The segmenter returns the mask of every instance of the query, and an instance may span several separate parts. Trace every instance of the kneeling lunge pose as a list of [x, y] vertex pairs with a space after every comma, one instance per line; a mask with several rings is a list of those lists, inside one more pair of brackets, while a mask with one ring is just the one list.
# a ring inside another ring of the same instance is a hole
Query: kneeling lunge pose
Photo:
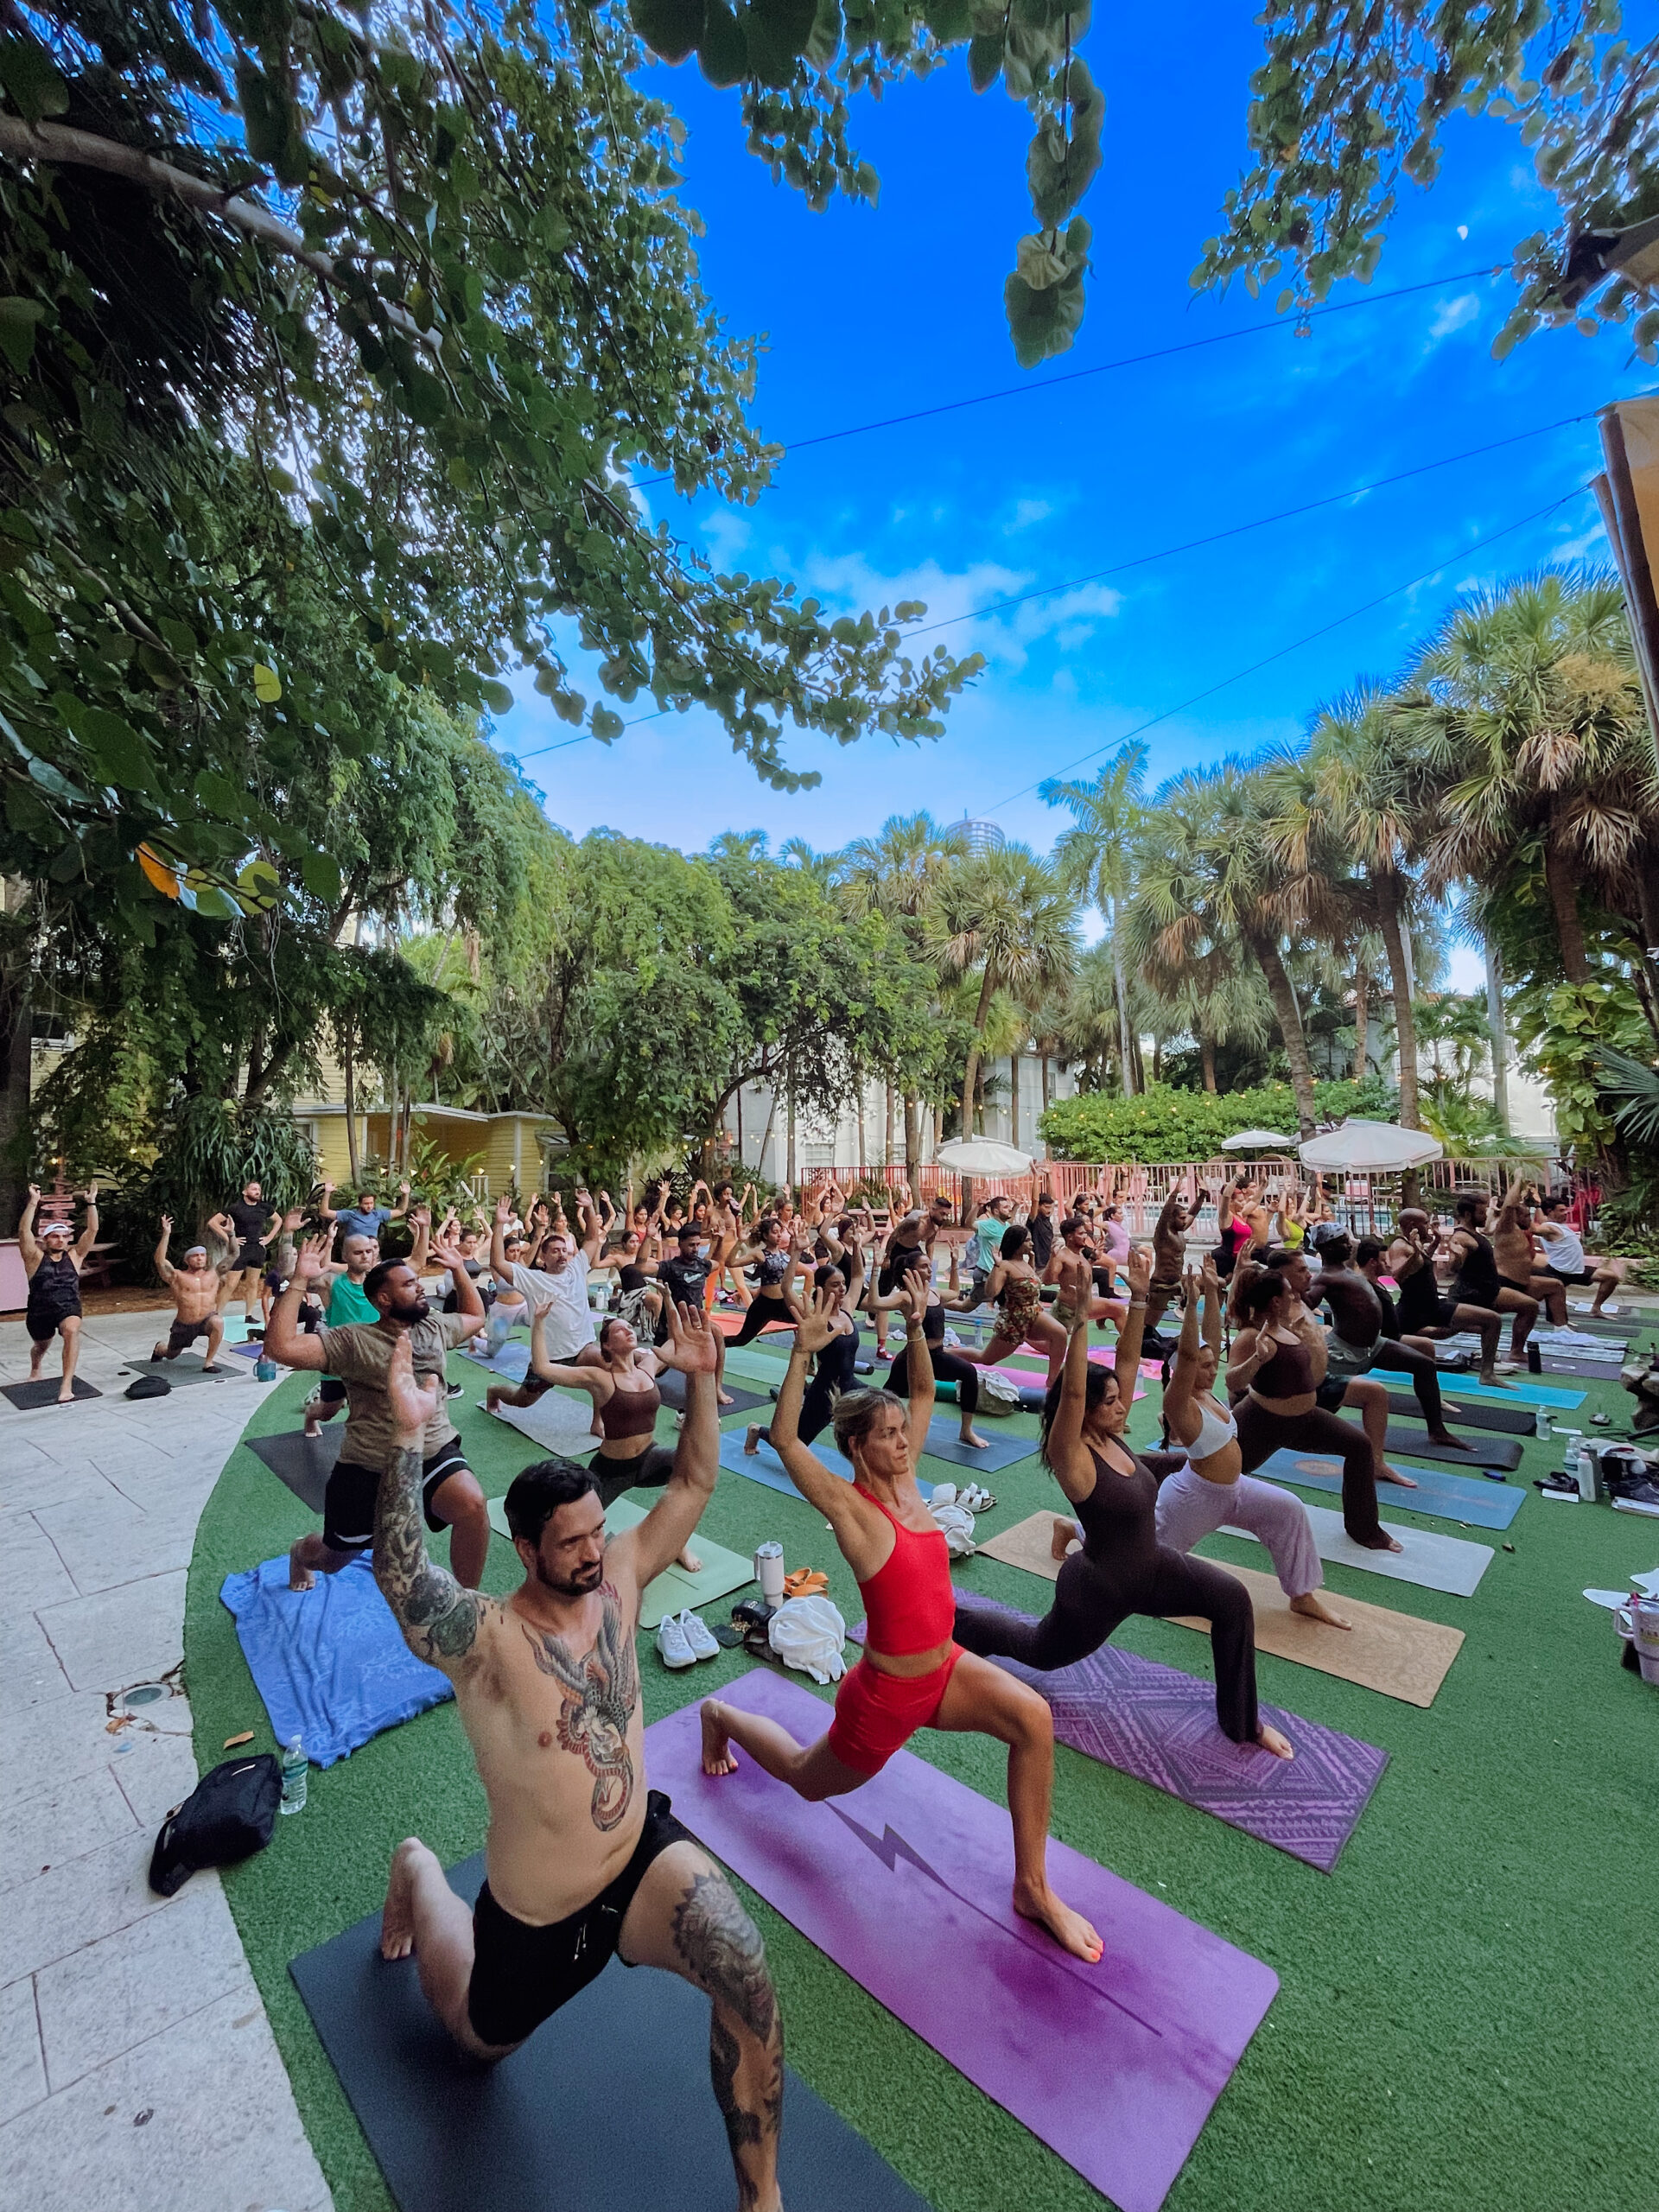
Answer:
[[673, 1475], [645, 1521], [607, 1543], [600, 1498], [586, 1470], [556, 1458], [525, 1468], [506, 1493], [507, 1518], [526, 1579], [505, 1601], [464, 1588], [428, 1557], [421, 1532], [422, 1434], [440, 1405], [434, 1380], [416, 1384], [406, 1335], [393, 1346], [385, 1383], [395, 1429], [375, 1513], [375, 1577], [413, 1652], [449, 1676], [489, 1806], [486, 1882], [472, 1910], [451, 1889], [435, 1853], [412, 1837], [394, 1852], [382, 1923], [381, 1952], [389, 1960], [414, 1954], [423, 1993], [461, 2051], [488, 2063], [505, 2057], [602, 1971], [612, 1955], [676, 1974], [711, 1996], [710, 2067], [744, 2208], [779, 2212], [776, 2159], [783, 2088], [782, 2024], [760, 1938], [722, 1874], [675, 1819], [666, 1796], [647, 1790], [635, 1637], [642, 1592], [685, 1545], [714, 1490], [718, 1467], [714, 1344], [702, 1315], [679, 1309], [675, 1358], [688, 1379], [688, 1408]]
[[[1215, 1395], [1222, 1345], [1221, 1287], [1209, 1255], [1200, 1274], [1187, 1274], [1185, 1310], [1172, 1377], [1164, 1395], [1163, 1411], [1172, 1443], [1186, 1446], [1189, 1462], [1160, 1484], [1156, 1503], [1155, 1530], [1159, 1542], [1185, 1554], [1202, 1537], [1226, 1526], [1245, 1529], [1265, 1544], [1292, 1610], [1343, 1630], [1352, 1625], [1319, 1597], [1324, 1574], [1306, 1507], [1290, 1491], [1243, 1475], [1236, 1420]], [[1204, 1338], [1199, 1335], [1201, 1304]]]
[[182, 1267], [175, 1267], [168, 1257], [173, 1220], [165, 1214], [161, 1217], [160, 1237], [153, 1258], [156, 1271], [175, 1300], [175, 1317], [166, 1338], [157, 1341], [150, 1357], [156, 1361], [175, 1359], [200, 1336], [206, 1334], [207, 1346], [201, 1369], [206, 1374], [218, 1371], [216, 1363], [224, 1332], [223, 1319], [217, 1308], [229, 1263], [212, 1266], [207, 1247], [198, 1244], [187, 1249]]
[[[1157, 1618], [1194, 1614], [1211, 1620], [1218, 1724], [1231, 1741], [1257, 1744], [1283, 1758], [1294, 1756], [1291, 1744], [1257, 1713], [1252, 1602], [1243, 1585], [1219, 1567], [1185, 1557], [1158, 1542], [1155, 1527], [1156, 1481], [1150, 1469], [1123, 1442], [1135, 1383], [1121, 1389], [1116, 1373], [1088, 1358], [1086, 1323], [1074, 1326], [1060, 1382], [1049, 1388], [1042, 1417], [1041, 1453], [1075, 1511], [1083, 1548], [1066, 1555], [1059, 1570], [1053, 1608], [1039, 1623], [1025, 1623], [970, 1610], [957, 1612], [956, 1637], [973, 1651], [1008, 1656], [1041, 1671], [1060, 1669], [1091, 1654], [1133, 1613]], [[1146, 1255], [1132, 1250], [1127, 1264], [1132, 1289], [1128, 1317], [1118, 1340], [1116, 1363], [1128, 1379], [1137, 1373], [1150, 1270]], [[1063, 1283], [1063, 1294], [1075, 1307], [1086, 1294], [1086, 1278], [1076, 1274]]]
[[919, 1727], [988, 1733], [1008, 1745], [1007, 1793], [1014, 1828], [1016, 1911], [1045, 1927], [1067, 1951], [1094, 1964], [1103, 1948], [1096, 1930], [1056, 1897], [1048, 1884], [1046, 1857], [1053, 1764], [1052, 1716], [1045, 1701], [1027, 1686], [962, 1650], [950, 1634], [955, 1606], [945, 1538], [926, 1510], [914, 1478], [935, 1397], [925, 1335], [926, 1287], [917, 1279], [906, 1303], [910, 1409], [886, 1390], [846, 1392], [834, 1408], [835, 1441], [855, 1465], [852, 1483], [830, 1472], [798, 1440], [807, 1357], [830, 1341], [836, 1301], [821, 1294], [799, 1325], [772, 1428], [772, 1445], [803, 1496], [828, 1519], [865, 1600], [868, 1620], [864, 1656], [842, 1679], [828, 1734], [803, 1747], [781, 1726], [710, 1698], [702, 1707], [704, 1773], [718, 1777], [735, 1770], [733, 1745], [811, 1802], [852, 1792], [880, 1770]]

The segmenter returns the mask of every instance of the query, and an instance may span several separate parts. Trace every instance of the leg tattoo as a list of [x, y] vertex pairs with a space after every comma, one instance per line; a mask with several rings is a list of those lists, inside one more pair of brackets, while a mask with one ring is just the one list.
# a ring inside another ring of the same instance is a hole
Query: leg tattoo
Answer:
[[775, 2202], [775, 2166], [783, 2098], [783, 2044], [780, 2017], [760, 1935], [722, 1875], [711, 1872], [696, 1875], [673, 1914], [672, 1942], [690, 1976], [711, 1993], [710, 2062], [714, 2093], [725, 2125], [738, 2182], [740, 2211]]

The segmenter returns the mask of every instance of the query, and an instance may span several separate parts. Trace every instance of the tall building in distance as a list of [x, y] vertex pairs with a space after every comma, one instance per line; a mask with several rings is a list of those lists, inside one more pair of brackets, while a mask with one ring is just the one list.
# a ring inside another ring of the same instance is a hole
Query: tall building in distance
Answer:
[[964, 815], [961, 822], [952, 826], [962, 836], [970, 854], [976, 857], [988, 852], [1002, 849], [1006, 842], [1005, 834], [996, 823], [988, 820], [970, 818]]

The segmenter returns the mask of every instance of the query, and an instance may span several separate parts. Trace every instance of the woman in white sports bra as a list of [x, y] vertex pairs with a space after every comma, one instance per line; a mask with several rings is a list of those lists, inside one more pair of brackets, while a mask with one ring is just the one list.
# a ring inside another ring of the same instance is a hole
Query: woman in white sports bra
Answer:
[[1185, 1447], [1188, 1463], [1160, 1483], [1156, 1504], [1157, 1541], [1181, 1553], [1224, 1525], [1246, 1530], [1264, 1543], [1293, 1611], [1342, 1630], [1351, 1625], [1319, 1596], [1324, 1576], [1310, 1521], [1301, 1503], [1290, 1491], [1243, 1474], [1234, 1415], [1213, 1394], [1220, 1366], [1222, 1336], [1221, 1286], [1210, 1256], [1200, 1272], [1186, 1271], [1185, 1313], [1173, 1371], [1162, 1402], [1172, 1448]]

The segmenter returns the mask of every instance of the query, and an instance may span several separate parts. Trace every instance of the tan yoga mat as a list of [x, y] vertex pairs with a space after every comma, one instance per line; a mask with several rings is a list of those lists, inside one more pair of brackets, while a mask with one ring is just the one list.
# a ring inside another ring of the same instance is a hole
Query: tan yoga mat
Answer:
[[[1255, 1616], [1257, 1649], [1424, 1708], [1431, 1706], [1465, 1638], [1463, 1630], [1376, 1607], [1342, 1593], [1332, 1593], [1332, 1604], [1353, 1623], [1350, 1630], [1340, 1630], [1294, 1613], [1274, 1577], [1228, 1563], [1225, 1568], [1249, 1590]], [[1054, 1581], [1060, 1564], [1051, 1556], [1051, 1534], [1056, 1513], [1045, 1512], [1031, 1517], [978, 1544], [980, 1553]], [[1177, 1624], [1207, 1634], [1208, 1624], [1196, 1618], [1182, 1618]]]

